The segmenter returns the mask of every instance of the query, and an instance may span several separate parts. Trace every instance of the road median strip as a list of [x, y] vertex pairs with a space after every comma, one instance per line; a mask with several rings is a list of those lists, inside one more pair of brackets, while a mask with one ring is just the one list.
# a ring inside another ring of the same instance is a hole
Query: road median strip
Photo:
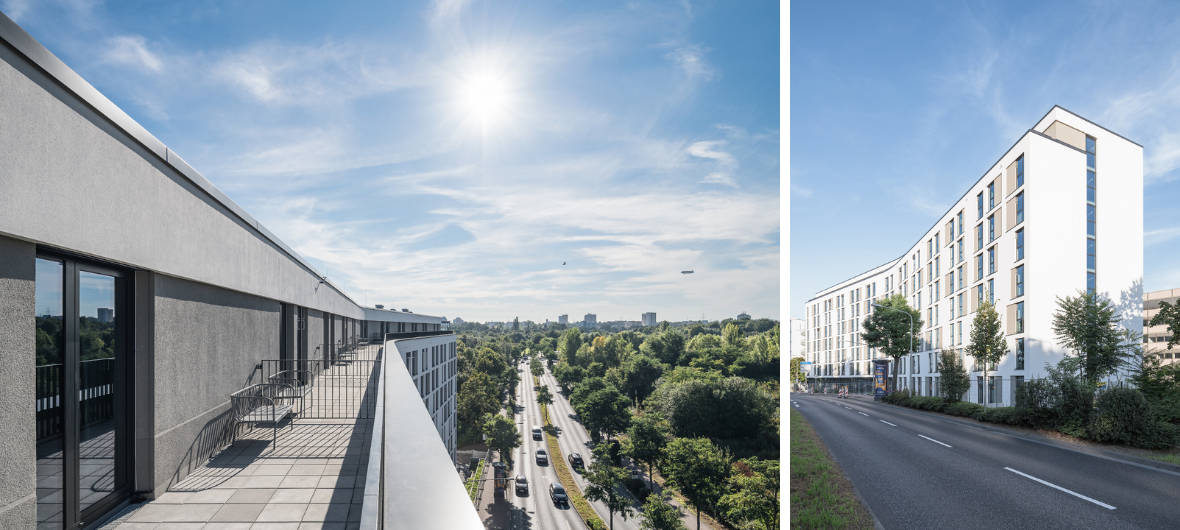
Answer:
[[[571, 504], [588, 527], [594, 530], [602, 530], [607, 527], [583, 495], [573, 478], [572, 473], [566, 464], [564, 456], [554, 435], [549, 431], [552, 426], [547, 405], [542, 403], [540, 407], [542, 414], [543, 424], [546, 429], [546, 442], [550, 455], [549, 462], [554, 468], [559, 479], [566, 491]], [[538, 378], [534, 375], [534, 382], [536, 386], [540, 385]]]
[[862, 529], [873, 529], [874, 523], [871, 514], [855, 493], [855, 488], [832, 458], [818, 435], [802, 414], [796, 411], [790, 411], [790, 527], [814, 529], [823, 528]]

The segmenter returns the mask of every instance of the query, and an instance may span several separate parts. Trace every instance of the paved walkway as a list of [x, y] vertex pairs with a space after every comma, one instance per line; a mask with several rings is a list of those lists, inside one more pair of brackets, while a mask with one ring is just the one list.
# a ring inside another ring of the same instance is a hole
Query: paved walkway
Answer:
[[[277, 447], [272, 447], [272, 429], [265, 425], [239, 437], [236, 442], [152, 501], [130, 506], [106, 527], [122, 529], [176, 528], [259, 529], [359, 528], [371, 437], [372, 413], [361, 414], [358, 409], [368, 406], [366, 388], [375, 384], [375, 378], [369, 377], [372, 364], [365, 364], [366, 370], [358, 370], [355, 361], [350, 367], [334, 366], [322, 375], [323, 392], [332, 394], [332, 401], [351, 408], [341, 416], [355, 416], [350, 419], [299, 419], [283, 425], [278, 434]], [[307, 404], [329, 400], [312, 396]]]

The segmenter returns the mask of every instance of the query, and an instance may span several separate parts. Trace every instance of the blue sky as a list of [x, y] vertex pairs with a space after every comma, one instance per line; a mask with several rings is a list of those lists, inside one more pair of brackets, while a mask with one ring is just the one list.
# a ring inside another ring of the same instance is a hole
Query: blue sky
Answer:
[[855, 9], [834, 3], [796, 2], [791, 12], [791, 161], [791, 297], [788, 315], [801, 316], [806, 300], [820, 290], [899, 256], [1022, 134], [1056, 103], [1144, 146], [1144, 289], [1148, 291], [1180, 287], [1180, 58], [1180, 2], [987, 2], [940, 2], [860, 3]]
[[429, 2], [125, 2], [0, 0], [1, 9], [361, 303], [379, 303], [470, 320], [553, 319], [559, 314], [597, 313], [599, 320], [638, 319], [643, 311], [656, 311], [660, 319], [723, 318], [741, 312], [779, 317], [779, 7], [774, 2], [545, 2], [522, 4], [452, 0]]

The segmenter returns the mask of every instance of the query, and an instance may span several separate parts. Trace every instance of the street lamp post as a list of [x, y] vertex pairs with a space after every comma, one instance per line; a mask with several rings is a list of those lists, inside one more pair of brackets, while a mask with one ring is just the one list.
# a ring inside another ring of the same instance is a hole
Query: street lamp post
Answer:
[[[870, 302], [871, 306], [879, 309], [900, 311], [906, 315], [909, 320], [910, 327], [906, 330], [911, 339], [911, 347], [908, 353], [913, 353], [915, 350], [913, 327], [913, 319], [912, 314], [908, 311], [904, 311], [900, 309], [888, 306], [884, 306], [874, 302]], [[897, 368], [895, 365], [894, 370], [894, 375], [896, 378], [897, 372]], [[895, 387], [894, 391], [896, 391]]]

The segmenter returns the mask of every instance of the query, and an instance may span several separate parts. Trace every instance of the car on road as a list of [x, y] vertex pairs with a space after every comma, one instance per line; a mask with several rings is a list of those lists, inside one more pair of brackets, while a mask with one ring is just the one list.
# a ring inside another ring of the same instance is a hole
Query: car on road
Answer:
[[569, 500], [564, 487], [560, 484], [552, 481], [549, 486], [551, 498], [555, 505], [560, 506], [568, 506]]
[[542, 432], [543, 431], [539, 428], [536, 428], [532, 429], [532, 434], [533, 440], [538, 440], [538, 441], [543, 439]]
[[539, 465], [548, 465], [548, 455], [545, 449], [537, 449], [535, 456], [536, 463]]
[[582, 458], [579, 453], [573, 452], [568, 455], [568, 460], [572, 468], [576, 470], [580, 470], [584, 467], [584, 463]]
[[528, 495], [529, 491], [527, 478], [518, 474], [515, 478], [515, 491], [518, 496], [523, 496]]

